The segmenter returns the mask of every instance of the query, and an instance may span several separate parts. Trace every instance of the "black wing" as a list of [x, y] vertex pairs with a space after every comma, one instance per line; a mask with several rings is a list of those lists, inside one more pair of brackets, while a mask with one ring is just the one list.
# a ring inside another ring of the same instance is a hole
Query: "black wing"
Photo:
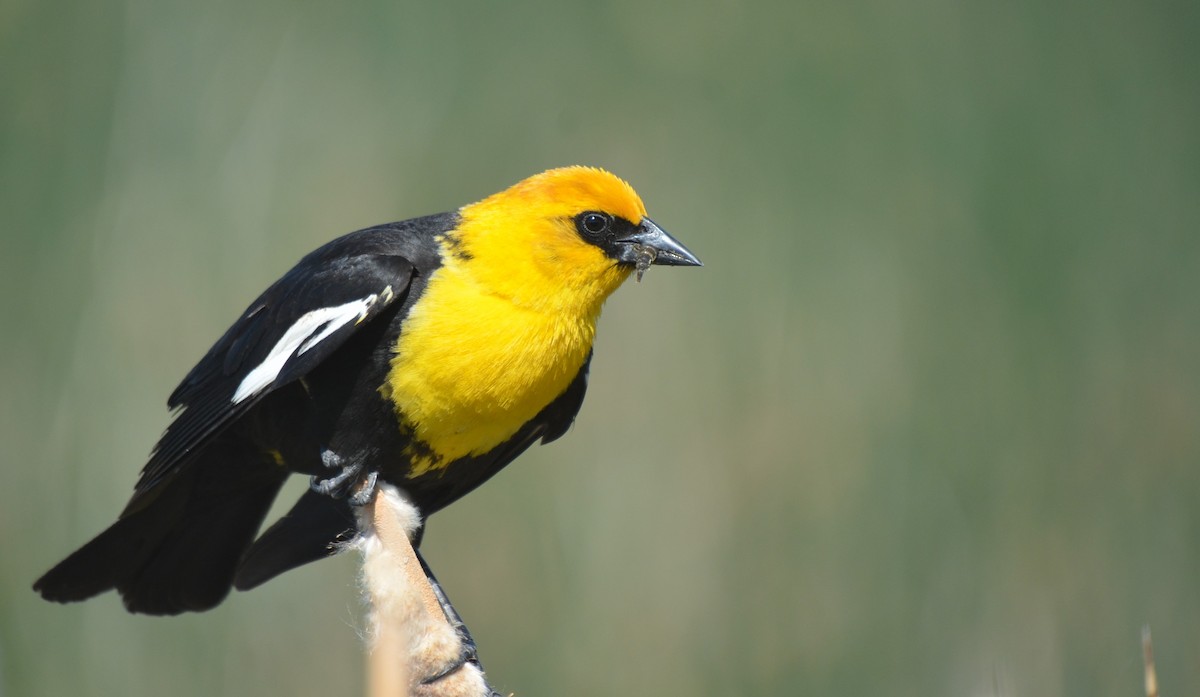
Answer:
[[135, 487], [135, 494], [122, 516], [140, 508], [144, 495], [175, 472], [199, 448], [249, 410], [267, 394], [302, 377], [335, 352], [357, 330], [407, 294], [415, 267], [408, 258], [392, 253], [366, 230], [337, 239], [312, 253], [256, 299], [183, 380], [170, 397], [167, 404], [179, 412], [155, 448]]

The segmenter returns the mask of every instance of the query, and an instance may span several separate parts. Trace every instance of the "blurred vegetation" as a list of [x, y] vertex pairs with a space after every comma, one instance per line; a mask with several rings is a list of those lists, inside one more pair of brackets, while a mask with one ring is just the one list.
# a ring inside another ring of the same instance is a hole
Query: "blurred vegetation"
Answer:
[[205, 614], [164, 620], [126, 615], [113, 595], [65, 608], [42, 602], [28, 588], [38, 574], [113, 520], [167, 417], [165, 395], [252, 297], [312, 247], [352, 228], [458, 207], [546, 167], [583, 162], [612, 168], [639, 188], [654, 218], [706, 260], [704, 270], [660, 269], [616, 294], [603, 319], [589, 399], [570, 437], [534, 452], [431, 523], [425, 551], [475, 633], [494, 684], [522, 695], [951, 695], [1135, 695], [1141, 688], [1139, 627], [1151, 623], [1164, 694], [1200, 686], [1200, 229], [1200, 3], [1171, 0], [795, 3], [393, 3], [10, 0], [0, 4], [0, 317], [0, 429], [6, 480], [0, 488], [0, 694], [319, 695], [362, 692], [361, 613], [350, 555], [298, 570]]

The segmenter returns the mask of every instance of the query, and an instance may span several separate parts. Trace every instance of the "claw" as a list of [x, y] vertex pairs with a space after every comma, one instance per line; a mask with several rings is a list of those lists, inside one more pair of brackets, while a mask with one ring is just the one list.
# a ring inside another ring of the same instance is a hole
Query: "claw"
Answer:
[[367, 505], [373, 500], [377, 488], [378, 472], [373, 470], [368, 472], [364, 480], [360, 482], [348, 498], [348, 502], [351, 506], [360, 507]]
[[331, 496], [335, 498], [343, 498], [349, 481], [356, 477], [358, 473], [357, 469], [348, 468], [340, 473], [332, 477], [324, 479], [314, 476], [310, 478], [310, 488], [318, 493]]
[[336, 475], [326, 478], [315, 475], [310, 478], [310, 488], [315, 492], [337, 498], [344, 498], [352, 482], [361, 472], [363, 468], [361, 463], [344, 464], [344, 459], [333, 451], [326, 449], [321, 452], [321, 460], [325, 467], [332, 470], [340, 470]]
[[422, 680], [421, 685], [429, 685], [445, 678], [451, 675], [459, 670], [469, 663], [479, 664], [477, 649], [473, 642], [469, 644], [463, 641], [463, 646], [459, 656], [444, 669], [437, 673]]
[[[421, 685], [430, 685], [451, 676], [468, 664], [474, 664], [482, 674], [483, 670], [477, 654], [477, 647], [467, 634], [463, 641], [463, 647], [459, 657], [444, 669], [436, 674], [421, 680]], [[484, 680], [484, 687], [486, 691], [485, 697], [505, 697]], [[460, 632], [460, 639], [464, 634]]]
[[373, 500], [378, 480], [378, 472], [374, 470], [367, 471], [361, 462], [346, 463], [346, 459], [329, 449], [324, 449], [320, 455], [322, 464], [328, 469], [338, 471], [332, 476], [323, 478], [318, 475], [310, 477], [310, 488], [317, 493], [339, 499], [346, 499], [349, 504], [356, 507], [364, 506]]

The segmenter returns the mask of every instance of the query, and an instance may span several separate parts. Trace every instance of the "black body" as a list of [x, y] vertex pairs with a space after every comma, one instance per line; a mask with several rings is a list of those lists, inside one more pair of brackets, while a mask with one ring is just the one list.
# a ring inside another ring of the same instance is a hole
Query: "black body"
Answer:
[[[404, 321], [440, 261], [438, 238], [456, 227], [457, 214], [447, 213], [361, 230], [332, 241], [308, 255], [256, 299], [183, 380], [167, 403], [179, 412], [156, 447], [118, 521], [39, 579], [34, 586], [46, 599], [63, 602], [81, 600], [115, 587], [131, 612], [162, 614], [207, 610], [219, 603], [233, 586], [249, 589], [288, 569], [328, 555], [356, 534], [353, 512], [346, 499], [307, 491], [290, 512], [255, 540], [259, 529], [285, 478], [293, 472], [324, 477], [332, 475], [321, 454], [327, 451], [405, 490], [425, 517], [442, 508], [488, 479], [536, 441], [548, 442], [565, 434], [579, 409], [586, 389], [587, 361], [565, 392], [509, 440], [488, 453], [455, 461], [445, 469], [409, 479], [405, 448], [413, 444], [391, 404], [379, 395]], [[361, 321], [348, 323], [307, 349], [293, 352], [270, 384], [239, 402], [233, 397], [249, 372], [262, 363], [286, 331], [308, 312], [349, 302], [372, 294], [380, 295]]]

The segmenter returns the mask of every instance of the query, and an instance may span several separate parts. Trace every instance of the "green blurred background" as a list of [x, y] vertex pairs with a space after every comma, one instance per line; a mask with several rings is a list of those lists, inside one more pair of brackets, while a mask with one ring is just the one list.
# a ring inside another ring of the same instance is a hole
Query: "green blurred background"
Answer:
[[602, 321], [589, 398], [569, 438], [531, 452], [481, 490], [432, 520], [424, 550], [474, 631], [494, 684], [519, 695], [1139, 695], [1141, 626], [1152, 625], [1165, 695], [1195, 691], [1200, 675], [1200, 3], [1163, 0], [969, 2], [443, 3], [437, 9], [390, 2], [0, 1], [0, 444], [0, 691], [5, 695], [350, 695], [362, 693], [362, 613], [351, 555], [298, 570], [205, 614], [164, 620], [126, 615], [113, 594], [69, 608], [41, 602], [29, 589], [35, 577], [113, 520], [167, 419], [165, 396], [249, 300], [313, 246], [361, 226], [455, 208], [547, 167], [581, 162], [611, 168], [638, 187], [654, 218], [705, 259], [704, 269], [656, 269], [612, 298]]

